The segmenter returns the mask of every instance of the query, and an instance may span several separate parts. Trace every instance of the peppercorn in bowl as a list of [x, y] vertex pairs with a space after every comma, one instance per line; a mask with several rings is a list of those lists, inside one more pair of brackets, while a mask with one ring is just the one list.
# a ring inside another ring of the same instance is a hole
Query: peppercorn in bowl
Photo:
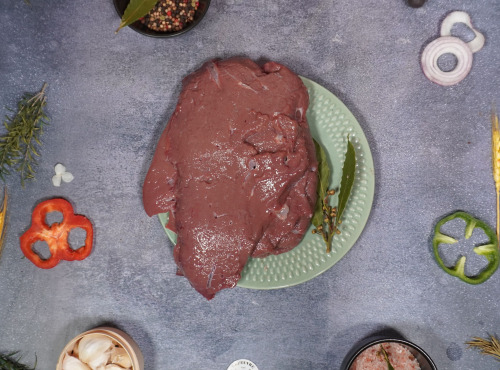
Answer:
[[[128, 26], [135, 31], [147, 36], [161, 38], [167, 38], [177, 36], [185, 33], [194, 28], [203, 18], [207, 11], [210, 4], [210, 0], [160, 0], [148, 14]], [[130, 1], [131, 0], [113, 0], [118, 15], [122, 17]]]

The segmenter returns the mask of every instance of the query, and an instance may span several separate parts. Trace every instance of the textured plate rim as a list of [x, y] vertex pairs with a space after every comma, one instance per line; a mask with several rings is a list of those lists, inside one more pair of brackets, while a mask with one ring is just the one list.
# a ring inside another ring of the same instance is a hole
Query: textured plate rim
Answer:
[[[302, 284], [315, 278], [328, 270], [344, 257], [357, 241], [362, 233], [365, 227], [370, 215], [374, 197], [375, 183], [375, 171], [370, 147], [363, 130], [352, 113], [340, 99], [327, 89], [315, 82], [307, 78], [300, 76], [309, 91], [312, 88], [316, 89], [333, 101], [342, 111], [351, 128], [355, 130], [355, 135], [362, 144], [365, 164], [372, 180], [368, 185], [366, 201], [366, 212], [361, 218], [351, 241], [342, 246], [341, 250], [337, 252], [337, 256], [333, 262], [324, 266], [313, 273], [308, 275], [296, 278], [291, 282], [287, 281], [270, 283], [264, 283], [268, 285], [260, 285], [257, 283], [244, 280], [244, 269], [242, 272], [242, 277], [237, 285], [238, 287], [257, 290], [269, 290], [286, 288]], [[168, 219], [168, 212], [157, 214], [162, 226], [170, 241], [175, 245], [175, 233], [165, 227], [166, 222]], [[310, 118], [313, 106], [310, 105], [307, 112], [308, 122], [311, 127], [311, 122]], [[289, 251], [280, 255], [267, 257], [261, 260], [277, 258], [293, 251]], [[348, 215], [349, 203], [344, 213]], [[296, 248], [300, 246], [303, 242], [302, 240]], [[331, 161], [332, 154], [328, 153]], [[311, 227], [307, 232], [311, 233]]]

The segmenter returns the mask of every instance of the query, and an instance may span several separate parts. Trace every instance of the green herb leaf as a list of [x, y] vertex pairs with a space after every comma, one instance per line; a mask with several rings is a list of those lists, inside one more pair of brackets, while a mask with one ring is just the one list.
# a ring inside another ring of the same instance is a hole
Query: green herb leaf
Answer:
[[115, 32], [116, 34], [121, 29], [128, 26], [147, 14], [151, 10], [153, 9], [158, 2], [158, 0], [131, 0], [128, 5], [122, 17], [121, 22], [118, 28]]
[[13, 370], [34, 370], [36, 367], [36, 359], [33, 368], [29, 367], [24, 364], [20, 363], [21, 357], [17, 356], [17, 352], [11, 352], [13, 353], [4, 354], [0, 354], [0, 369]]
[[24, 187], [25, 180], [33, 179], [35, 174], [34, 167], [36, 163], [34, 156], [39, 156], [36, 144], [40, 145], [40, 137], [44, 125], [47, 124], [48, 119], [44, 112], [46, 101], [45, 90], [47, 85], [45, 82], [40, 92], [36, 94], [25, 94], [19, 102], [17, 111], [11, 117], [7, 116], [4, 122], [4, 126], [7, 132], [0, 139], [0, 178], [5, 181], [6, 175], [10, 175], [12, 168], [20, 173], [21, 177], [21, 185]]
[[382, 343], [380, 346], [381, 348], [381, 353], [382, 353], [385, 360], [387, 364], [388, 368], [388, 370], [395, 370], [391, 363], [390, 362], [389, 358], [387, 353], [383, 347]]
[[347, 150], [342, 171], [342, 175], [340, 188], [339, 192], [337, 212], [336, 225], [338, 225], [342, 222], [341, 218], [345, 209], [351, 192], [355, 177], [355, 173], [356, 161], [355, 151], [354, 147], [349, 138], [348, 137]]
[[317, 193], [318, 197], [316, 203], [315, 210], [311, 221], [314, 226], [317, 227], [323, 224], [324, 215], [323, 214], [323, 203], [326, 195], [328, 191], [330, 175], [330, 169], [328, 164], [327, 157], [326, 153], [322, 147], [317, 141], [313, 139], [316, 151], [316, 156], [318, 163], [318, 180]]

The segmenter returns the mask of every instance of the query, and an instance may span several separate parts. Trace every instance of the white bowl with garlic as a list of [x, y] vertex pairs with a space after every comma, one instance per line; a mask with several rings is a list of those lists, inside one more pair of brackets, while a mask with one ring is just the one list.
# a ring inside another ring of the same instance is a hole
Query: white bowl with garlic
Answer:
[[129, 335], [120, 330], [110, 327], [100, 327], [83, 333], [75, 337], [66, 345], [59, 358], [56, 370], [144, 370], [144, 362], [142, 354], [138, 346]]

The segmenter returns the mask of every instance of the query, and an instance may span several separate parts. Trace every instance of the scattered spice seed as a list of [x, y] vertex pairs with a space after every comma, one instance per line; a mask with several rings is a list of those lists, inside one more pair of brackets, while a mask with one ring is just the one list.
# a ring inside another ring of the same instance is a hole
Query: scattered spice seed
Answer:
[[195, 0], [160, 0], [150, 12], [140, 20], [146, 27], [155, 31], [164, 32], [168, 32], [179, 31], [194, 20], [195, 13], [199, 6], [199, 2]]

